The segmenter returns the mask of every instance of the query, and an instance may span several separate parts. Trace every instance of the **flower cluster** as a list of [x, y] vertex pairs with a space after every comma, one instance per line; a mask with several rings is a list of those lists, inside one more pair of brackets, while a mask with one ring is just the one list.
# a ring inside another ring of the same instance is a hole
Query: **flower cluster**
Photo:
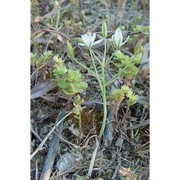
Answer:
[[[84, 42], [78, 44], [82, 46], [88, 46], [86, 47], [90, 48], [101, 43], [104, 40], [102, 39], [95, 41], [96, 37], [96, 33], [90, 34], [92, 33], [86, 33], [88, 34], [81, 35], [82, 41]], [[124, 44], [128, 41], [129, 37], [123, 42], [123, 37], [122, 32], [120, 28], [117, 28], [114, 35], [112, 35], [112, 38], [111, 38], [114, 45], [115, 45], [116, 49], [118, 49]], [[104, 38], [105, 37], [107, 36], [107, 30], [106, 28], [108, 27], [104, 26], [103, 26], [104, 28], [102, 30]]]

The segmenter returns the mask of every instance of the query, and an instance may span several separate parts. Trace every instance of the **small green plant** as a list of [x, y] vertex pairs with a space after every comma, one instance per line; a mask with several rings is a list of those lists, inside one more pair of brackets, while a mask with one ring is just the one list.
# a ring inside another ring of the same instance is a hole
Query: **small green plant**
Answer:
[[119, 89], [115, 89], [109, 96], [108, 98], [112, 105], [114, 106], [115, 110], [115, 119], [117, 119], [117, 115], [120, 104], [126, 97], [127, 99], [127, 111], [129, 110], [130, 106], [131, 106], [136, 103], [136, 102], [138, 98], [138, 96], [133, 93], [132, 89], [125, 85], [123, 86]]
[[74, 104], [75, 108], [74, 106], [73, 111], [75, 114], [75, 116], [74, 117], [78, 120], [79, 124], [79, 141], [81, 139], [82, 131], [82, 120], [81, 115], [82, 109], [81, 104], [85, 101], [78, 95], [74, 98], [75, 100]]
[[60, 67], [56, 67], [53, 71], [54, 75], [57, 80], [58, 85], [62, 90], [65, 94], [69, 95], [73, 95], [82, 91], [86, 88], [87, 88], [87, 83], [82, 81], [82, 74], [77, 70], [75, 71], [71, 69], [67, 69], [66, 67], [62, 66]]
[[53, 54], [52, 51], [45, 51], [47, 52], [43, 52], [45, 53], [40, 56], [40, 57], [35, 54], [32, 53], [30, 54], [31, 62], [32, 65], [37, 65], [35, 66], [40, 67], [44, 65], [47, 61], [48, 60], [51, 58], [52, 58]]
[[128, 56], [123, 54], [120, 50], [117, 50], [114, 54], [115, 61], [116, 59], [118, 62], [114, 64], [119, 68], [120, 74], [121, 76], [127, 78], [127, 79], [131, 79], [136, 76], [138, 72], [138, 68], [135, 66], [141, 63], [142, 58], [142, 54], [137, 54], [136, 56], [136, 54], [131, 57]]

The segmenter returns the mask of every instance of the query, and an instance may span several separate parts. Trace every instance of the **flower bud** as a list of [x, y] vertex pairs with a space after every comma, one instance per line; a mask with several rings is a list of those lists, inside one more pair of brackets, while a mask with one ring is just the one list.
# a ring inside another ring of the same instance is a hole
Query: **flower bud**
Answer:
[[106, 22], [103, 22], [102, 29], [102, 34], [105, 39], [107, 36], [107, 27]]

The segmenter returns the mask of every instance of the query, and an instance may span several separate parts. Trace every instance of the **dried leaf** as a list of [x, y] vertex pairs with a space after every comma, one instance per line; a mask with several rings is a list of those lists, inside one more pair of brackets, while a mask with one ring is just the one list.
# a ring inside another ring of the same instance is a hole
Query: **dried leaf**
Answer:
[[63, 172], [71, 169], [72, 168], [76, 168], [79, 163], [83, 158], [82, 154], [81, 153], [77, 151], [77, 152], [66, 153], [61, 156], [60, 157], [60, 158], [57, 163], [56, 166], [59, 170], [61, 172]]
[[142, 60], [141, 64], [142, 63], [143, 64], [147, 62], [149, 62], [149, 49], [150, 49], [149, 45], [150, 47], [149, 43], [146, 43], [144, 46], [144, 52]]
[[46, 93], [54, 88], [57, 84], [57, 82], [53, 79], [49, 79], [44, 81], [43, 81], [36, 84], [35, 86], [31, 91], [31, 99], [34, 99], [42, 96]]
[[144, 46], [144, 53], [141, 64], [139, 68], [139, 73], [138, 74], [140, 77], [142, 79], [146, 77], [147, 77], [147, 76], [149, 73], [150, 69], [150, 66], [149, 59], [150, 61], [149, 56], [149, 43], [146, 43]]
[[147, 77], [148, 73], [149, 75], [150, 70], [150, 66], [149, 62], [142, 64], [139, 69], [139, 73], [138, 73], [140, 78], [142, 79], [146, 77]]
[[[75, 124], [72, 124], [70, 128], [69, 126], [69, 129], [73, 135], [77, 136], [75, 137], [80, 137], [80, 133], [81, 134], [80, 132], [79, 129], [75, 128], [75, 126], [74, 128]], [[83, 135], [81, 135], [81, 136], [82, 136]]]
[[63, 42], [63, 39], [61, 35], [60, 34], [56, 34], [57, 39], [61, 42]]
[[54, 96], [45, 95], [41, 96], [42, 98], [50, 102], [57, 102], [58, 100], [58, 96]]
[[122, 168], [119, 170], [120, 176], [125, 176], [126, 178], [126, 180], [137, 180], [137, 175], [134, 173], [136, 172], [134, 172], [129, 168], [120, 167]]

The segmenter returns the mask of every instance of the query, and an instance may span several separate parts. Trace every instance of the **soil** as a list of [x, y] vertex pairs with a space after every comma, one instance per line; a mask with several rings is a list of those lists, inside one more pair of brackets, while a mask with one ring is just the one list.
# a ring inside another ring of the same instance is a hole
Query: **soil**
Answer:
[[[130, 35], [130, 40], [124, 47], [122, 51], [128, 55], [132, 54], [135, 46], [141, 41], [143, 47], [149, 43], [149, 36], [140, 30], [134, 31], [137, 26], [149, 27], [149, 1], [145, 0], [121, 0], [71, 0], [57, 1], [60, 6], [54, 6], [53, 1], [31, 0], [31, 52], [35, 54], [39, 57], [45, 52], [52, 51], [53, 54], [43, 66], [39, 67], [31, 62], [31, 90], [40, 82], [50, 82], [49, 79], [53, 79], [53, 56], [58, 55], [64, 62], [67, 68], [72, 68], [79, 71], [83, 74], [83, 78], [88, 84], [88, 89], [79, 94], [84, 100], [81, 113], [82, 121], [82, 128], [81, 137], [79, 137], [80, 132], [78, 122], [73, 113], [61, 122], [59, 127], [50, 134], [46, 140], [48, 133], [52, 130], [62, 117], [69, 113], [74, 107], [74, 96], [66, 96], [57, 85], [54, 85], [54, 81], [47, 87], [47, 91], [43, 94], [31, 99], [31, 172], [30, 176], [32, 180], [44, 179], [58, 180], [83, 179], [101, 179], [108, 180], [113, 179], [117, 180], [124, 179], [139, 179], [144, 180], [149, 179], [149, 106], [148, 102], [149, 96], [149, 74], [143, 71], [145, 74], [140, 73], [131, 81], [123, 79], [122, 83], [130, 86], [133, 90], [141, 99], [129, 109], [127, 114], [127, 103], [123, 102], [120, 106], [116, 117], [111, 121], [116, 121], [113, 125], [113, 136], [112, 141], [107, 141], [104, 137], [100, 142], [96, 155], [91, 176], [88, 176], [88, 173], [92, 156], [96, 148], [97, 138], [101, 127], [103, 116], [103, 110], [101, 92], [96, 79], [92, 76], [87, 75], [87, 72], [76, 63], [71, 61], [67, 55], [66, 45], [67, 39], [75, 49], [75, 56], [85, 64], [91, 68], [90, 58], [87, 51], [78, 46], [77, 37], [81, 37], [82, 34], [89, 32], [100, 34], [102, 22], [107, 21], [109, 38], [113, 34], [117, 27], [122, 27], [124, 36]], [[46, 165], [48, 154], [53, 143], [55, 152], [51, 153], [56, 157]], [[51, 165], [50, 174], [42, 176], [45, 166]], [[148, 62], [145, 62], [137, 68], [146, 68]], [[112, 65], [109, 70], [112, 72], [116, 70]], [[108, 47], [109, 56], [112, 52], [112, 48]], [[102, 54], [102, 49], [98, 48], [97, 53]], [[40, 144], [45, 140], [43, 146], [39, 148]], [[108, 86], [108, 91], [112, 88]], [[131, 35], [135, 32], [138, 34]], [[110, 109], [109, 113], [114, 110]], [[37, 153], [33, 154], [37, 149]], [[58, 12], [60, 18], [58, 19]]]

